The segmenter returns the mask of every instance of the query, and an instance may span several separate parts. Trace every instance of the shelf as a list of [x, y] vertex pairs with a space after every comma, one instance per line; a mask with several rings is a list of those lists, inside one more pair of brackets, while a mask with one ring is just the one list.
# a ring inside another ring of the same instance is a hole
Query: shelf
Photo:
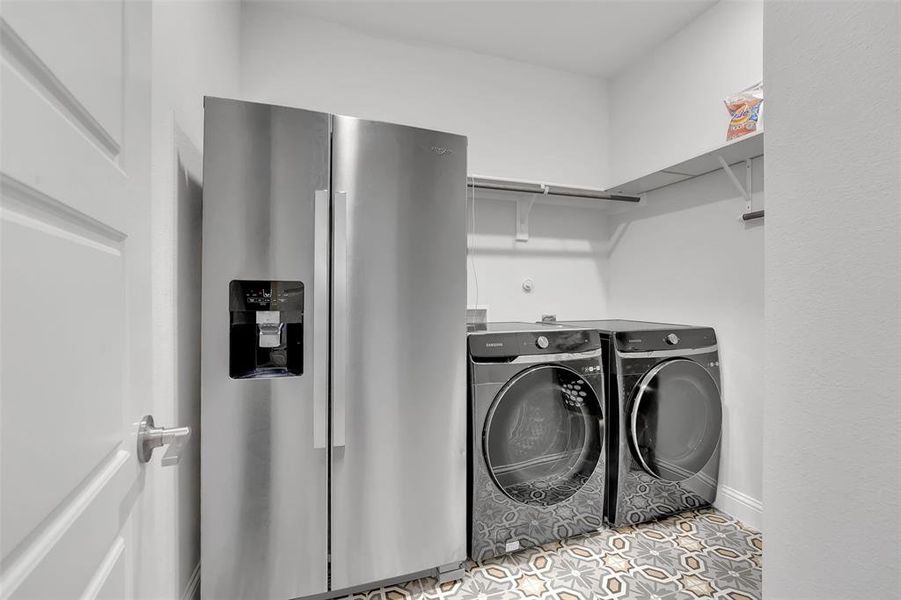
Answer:
[[713, 172], [722, 169], [723, 161], [727, 165], [731, 165], [762, 156], [764, 148], [764, 135], [763, 130], [737, 139], [687, 160], [636, 179], [608, 188], [607, 193], [638, 196], [654, 190]]
[[623, 202], [638, 202], [640, 198], [633, 196], [613, 193], [608, 190], [576, 187], [555, 184], [526, 181], [517, 181], [486, 177], [470, 176], [467, 185], [471, 188], [499, 192], [508, 192], [522, 194], [533, 194], [565, 198], [575, 198], [593, 200], [601, 200]]
[[[530, 213], [534, 203], [597, 209], [614, 214], [627, 211], [641, 201], [641, 196], [654, 190], [724, 169], [728, 177], [746, 201], [746, 212], [740, 216], [742, 220], [749, 221], [763, 218], [763, 210], [752, 211], [750, 194], [751, 174], [750, 160], [763, 155], [764, 144], [763, 130], [740, 138], [714, 149], [672, 166], [605, 190], [527, 181], [519, 181], [477, 176], [469, 176], [466, 186], [473, 191], [473, 198], [514, 201], [516, 205], [515, 235], [518, 241], [528, 241]], [[746, 162], [746, 181], [743, 185], [729, 166]]]
[[605, 190], [526, 181], [517, 181], [485, 177], [469, 176], [466, 187], [473, 190], [473, 198], [507, 200], [516, 202], [515, 240], [525, 242], [529, 240], [529, 217], [534, 204], [552, 204], [560, 206], [576, 206], [582, 208], [610, 208], [616, 206], [627, 206], [641, 201], [639, 197], [612, 193]]

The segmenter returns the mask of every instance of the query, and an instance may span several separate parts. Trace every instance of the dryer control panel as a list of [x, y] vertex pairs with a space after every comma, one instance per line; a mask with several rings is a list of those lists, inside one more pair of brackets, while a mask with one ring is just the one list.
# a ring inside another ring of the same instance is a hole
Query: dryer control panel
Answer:
[[621, 352], [644, 352], [666, 350], [694, 349], [715, 346], [717, 342], [715, 332], [712, 328], [698, 327], [700, 328], [688, 328], [630, 331], [623, 331], [615, 333], [616, 347]]
[[518, 356], [587, 352], [601, 347], [600, 335], [597, 331], [587, 330], [548, 329], [539, 331], [526, 331], [495, 333], [473, 333], [468, 336], [469, 355], [476, 360], [510, 360]]

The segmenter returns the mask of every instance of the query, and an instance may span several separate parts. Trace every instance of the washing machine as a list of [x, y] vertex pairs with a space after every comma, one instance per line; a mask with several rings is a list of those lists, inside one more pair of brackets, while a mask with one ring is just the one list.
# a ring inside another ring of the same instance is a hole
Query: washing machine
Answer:
[[607, 374], [606, 398], [607, 432], [607, 469], [605, 519], [614, 526], [633, 524], [713, 503], [716, 497], [722, 426], [722, 406], [718, 348], [713, 328], [633, 321], [577, 321], [567, 323], [568, 327], [592, 328], [601, 334], [604, 370]]
[[469, 434], [469, 555], [476, 561], [594, 530], [603, 525], [605, 462], [604, 376], [600, 333], [594, 330], [529, 323], [496, 323], [471, 327], [468, 336], [470, 405]]

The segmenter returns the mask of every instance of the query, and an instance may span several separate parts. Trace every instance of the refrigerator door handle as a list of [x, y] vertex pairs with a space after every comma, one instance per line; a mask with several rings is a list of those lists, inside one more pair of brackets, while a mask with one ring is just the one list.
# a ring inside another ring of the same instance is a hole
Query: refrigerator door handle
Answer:
[[347, 241], [348, 237], [347, 226], [347, 192], [335, 192], [334, 197], [333, 212], [334, 216], [333, 243], [333, 271], [332, 350], [332, 391], [333, 397], [332, 412], [332, 446], [337, 447], [345, 447], [346, 396], [347, 392], [346, 374], [348, 345], [347, 316]]
[[314, 271], [313, 296], [313, 448], [322, 449], [327, 447], [328, 427], [328, 364], [329, 330], [328, 311], [329, 297], [329, 190], [316, 190], [314, 197]]

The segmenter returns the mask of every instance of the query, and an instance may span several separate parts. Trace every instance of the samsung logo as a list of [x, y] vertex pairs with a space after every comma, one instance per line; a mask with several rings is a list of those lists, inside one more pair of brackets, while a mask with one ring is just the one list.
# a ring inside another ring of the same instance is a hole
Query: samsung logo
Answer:
[[439, 155], [452, 154], [453, 150], [447, 147], [443, 146], [431, 146], [431, 150], [435, 153]]
[[641, 339], [633, 338], [626, 340], [630, 343], [642, 343], [643, 340]]
[[501, 342], [488, 342], [490, 343], [486, 343], [486, 347], [492, 348], [495, 347], [503, 347], [504, 344]]

